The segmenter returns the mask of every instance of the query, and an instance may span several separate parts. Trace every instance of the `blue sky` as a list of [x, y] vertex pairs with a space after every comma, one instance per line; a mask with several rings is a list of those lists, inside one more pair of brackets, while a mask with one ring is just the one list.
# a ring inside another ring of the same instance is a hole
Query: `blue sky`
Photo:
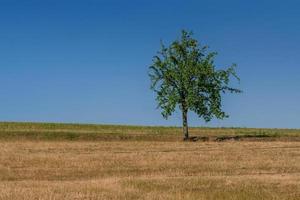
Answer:
[[94, 0], [78, 1], [55, 0], [35, 1], [0, 0], [0, 121], [29, 121], [116, 124], [157, 125], [181, 126], [181, 116], [179, 110], [167, 121], [163, 119], [156, 107], [155, 97], [149, 88], [150, 83], [147, 73], [153, 56], [159, 48], [161, 38], [167, 44], [178, 37], [181, 29], [193, 30], [197, 39], [203, 44], [208, 44], [210, 49], [219, 53], [216, 61], [217, 67], [222, 68], [234, 63], [238, 64], [237, 71], [241, 79], [240, 87], [245, 93], [238, 95], [229, 95], [224, 97], [224, 109], [231, 117], [225, 120], [215, 120], [207, 123], [190, 113], [190, 126], [219, 126], [300, 128], [300, 17], [300, 1], [257, 1], [221, 1], [181, 0], [149, 1], [143, 0], [120, 1], [114, 0], [98, 1]]

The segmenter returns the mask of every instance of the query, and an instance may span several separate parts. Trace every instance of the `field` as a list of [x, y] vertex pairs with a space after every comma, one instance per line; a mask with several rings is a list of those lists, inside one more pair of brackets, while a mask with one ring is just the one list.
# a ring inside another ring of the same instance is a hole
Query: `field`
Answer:
[[191, 128], [191, 134], [200, 138], [205, 137], [196, 142], [182, 142], [181, 137], [181, 129], [174, 127], [147, 127], [96, 125], [54, 124], [12, 123], [0, 123], [0, 199], [10, 200], [37, 199], [192, 199], [300, 199], [300, 130], [284, 129], [206, 128]]

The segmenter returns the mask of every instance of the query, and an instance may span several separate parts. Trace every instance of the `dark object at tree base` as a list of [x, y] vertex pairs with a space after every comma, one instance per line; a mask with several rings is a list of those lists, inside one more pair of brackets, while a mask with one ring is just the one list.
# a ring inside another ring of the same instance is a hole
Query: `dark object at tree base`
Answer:
[[184, 138], [185, 139], [183, 140], [188, 142], [189, 140], [189, 142], [204, 141], [209, 141], [209, 137], [202, 137], [192, 136], [194, 137]]

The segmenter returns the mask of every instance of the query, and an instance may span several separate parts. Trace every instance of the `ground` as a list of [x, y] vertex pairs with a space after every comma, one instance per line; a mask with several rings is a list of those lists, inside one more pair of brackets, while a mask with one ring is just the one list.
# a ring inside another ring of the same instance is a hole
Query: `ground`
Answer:
[[[178, 199], [292, 199], [300, 199], [300, 144], [297, 130], [268, 130], [246, 129], [195, 129], [191, 132], [195, 135], [205, 135], [211, 137], [247, 134], [256, 135], [266, 134], [273, 137], [253, 138], [242, 140], [226, 140], [218, 143], [214, 140], [191, 142], [184, 142], [172, 132], [181, 130], [177, 128], [125, 127], [108, 126], [84, 127], [77, 125], [13, 124], [1, 123], [0, 128], [0, 199], [10, 200], [37, 199]], [[90, 135], [94, 139], [89, 139], [86, 134]], [[109, 133], [115, 136], [109, 137]], [[155, 131], [158, 132], [155, 138]]]

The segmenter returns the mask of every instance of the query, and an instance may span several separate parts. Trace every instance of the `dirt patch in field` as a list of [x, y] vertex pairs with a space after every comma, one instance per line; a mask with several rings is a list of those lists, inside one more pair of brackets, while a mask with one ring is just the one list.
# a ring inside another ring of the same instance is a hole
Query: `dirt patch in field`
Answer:
[[199, 141], [206, 142], [208, 141], [213, 142], [217, 142], [236, 141], [300, 141], [300, 137], [276, 137], [265, 135], [237, 135], [233, 136], [204, 136], [202, 137], [198, 136], [194, 136], [190, 137], [187, 141], [195, 142]]

